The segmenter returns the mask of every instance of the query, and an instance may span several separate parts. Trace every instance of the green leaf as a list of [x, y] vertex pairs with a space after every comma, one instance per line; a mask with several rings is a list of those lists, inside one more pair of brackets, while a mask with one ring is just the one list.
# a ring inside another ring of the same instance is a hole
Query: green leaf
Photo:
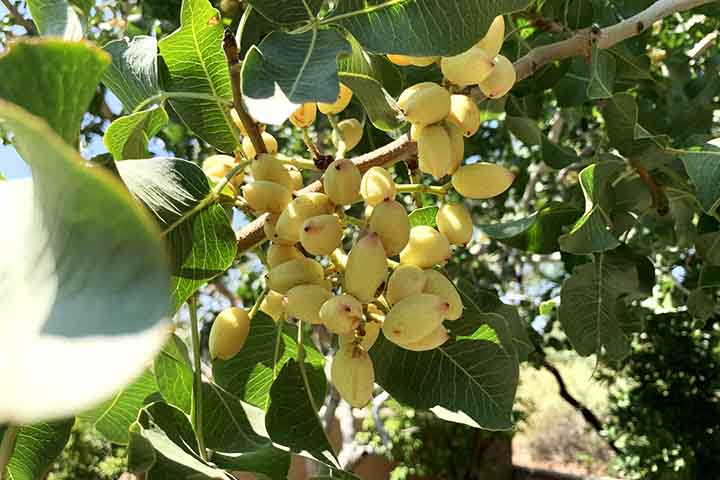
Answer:
[[146, 473], [149, 478], [164, 480], [171, 480], [183, 478], [194, 479], [227, 479], [224, 471], [209, 465], [199, 457], [196, 437], [188, 417], [180, 410], [167, 404], [159, 402], [145, 407], [140, 413], [138, 420], [132, 426], [130, 432], [130, 443], [128, 449], [128, 468], [135, 473]]
[[18, 339], [0, 350], [0, 365], [13, 365], [0, 376], [0, 421], [29, 422], [66, 416], [92, 407], [110, 397], [140, 374], [163, 345], [167, 332], [166, 316], [169, 308], [169, 274], [160, 237], [150, 218], [130, 196], [117, 179], [101, 168], [89, 168], [76, 151], [66, 144], [40, 119], [14, 105], [0, 101], [0, 116], [14, 136], [14, 146], [33, 171], [33, 181], [3, 182], [0, 186], [1, 204], [16, 206], [0, 218], [4, 234], [0, 241], [2, 251], [23, 251], [23, 256], [0, 256], [0, 278], [4, 279], [3, 300], [0, 304], [0, 333]]
[[80, 13], [73, 7], [72, 3], [66, 0], [28, 0], [27, 5], [33, 20], [37, 26], [40, 33], [45, 36], [49, 36], [60, 37], [65, 40], [81, 40], [84, 36], [86, 25], [85, 19], [81, 17]]
[[[291, 358], [283, 367], [273, 383], [269, 393], [270, 402], [266, 417], [266, 425], [267, 431], [274, 443], [286, 446], [296, 453], [307, 452], [319, 461], [338, 467], [332, 447], [317, 414], [320, 404], [316, 400], [325, 397], [326, 383], [322, 367], [306, 363], [301, 365]], [[303, 380], [302, 367], [308, 372], [315, 370], [315, 374], [310, 377], [309, 386]]]
[[478, 225], [489, 237], [509, 246], [533, 253], [545, 254], [554, 252], [559, 250], [558, 236], [562, 233], [563, 228], [578, 219], [582, 212], [576, 208], [554, 201], [527, 217], [497, 224]]
[[605, 120], [607, 133], [611, 145], [624, 155], [629, 156], [637, 155], [652, 146], [662, 146], [662, 139], [651, 134], [638, 123], [638, 108], [634, 97], [628, 93], [617, 93], [608, 100], [602, 111]]
[[233, 152], [238, 143], [238, 132], [232, 121], [227, 104], [232, 99], [232, 95], [227, 63], [222, 47], [224, 29], [217, 10], [211, 6], [208, 0], [183, 0], [181, 12], [181, 27], [171, 34], [163, 38], [159, 43], [159, 49], [167, 68], [167, 77], [162, 79], [164, 89], [171, 92], [186, 92], [209, 95], [218, 100], [172, 98], [169, 103], [181, 119], [195, 134], [219, 150], [225, 152]]
[[680, 157], [689, 176], [696, 188], [696, 194], [698, 201], [705, 212], [711, 214], [717, 210], [720, 205], [720, 147], [706, 142], [706, 144], [695, 150], [683, 152]]
[[260, 474], [260, 479], [267, 478], [271, 480], [287, 480], [292, 457], [290, 452], [269, 445], [254, 451], [238, 454], [228, 454], [216, 452], [213, 456], [213, 461], [217, 466], [226, 470], [249, 472]]
[[158, 80], [157, 57], [158, 44], [154, 37], [140, 35], [135, 37], [131, 40], [126, 38], [109, 42], [103, 48], [112, 56], [112, 63], [103, 76], [102, 81], [118, 98], [130, 113], [144, 101], [161, 93]]
[[147, 398], [158, 390], [155, 378], [151, 371], [146, 371], [132, 383], [122, 389], [112, 398], [104, 402], [93, 409], [80, 415], [81, 419], [89, 423], [108, 440], [115, 444], [124, 445], [128, 444], [128, 430], [131, 424], [135, 422], [139, 412], [145, 405]]
[[439, 208], [435, 206], [426, 207], [413, 210], [409, 215], [409, 218], [411, 227], [422, 226], [430, 226], [434, 228], [437, 226], [436, 219], [437, 213]]
[[[215, 359], [213, 363], [214, 380], [224, 389], [246, 402], [267, 411], [270, 401], [270, 388], [281, 369], [290, 359], [297, 358], [297, 343], [291, 334], [265, 314], [259, 311], [252, 321], [248, 338], [242, 350], [234, 357], [228, 360]], [[322, 366], [324, 359], [314, 348], [306, 346], [306, 362], [316, 367]], [[315, 368], [307, 372], [311, 375], [315, 374]]]
[[565, 15], [568, 27], [572, 29], [581, 29], [590, 26], [594, 18], [594, 13], [593, 4], [590, 2], [582, 0], [569, 0], [566, 5], [566, 13]]
[[291, 24], [314, 19], [318, 14], [323, 3], [323, 0], [305, 0], [301, 1], [293, 0], [249, 0], [248, 3], [270, 21], [279, 24]]
[[603, 99], [612, 97], [616, 73], [616, 61], [614, 56], [608, 51], [598, 48], [597, 42], [594, 42], [592, 51], [591, 74], [590, 81], [587, 88], [587, 97], [592, 100]]
[[337, 68], [338, 55], [351, 53], [351, 46], [339, 31], [333, 28], [320, 30], [315, 29], [299, 34], [293, 34], [277, 31], [271, 33], [256, 47], [251, 48], [245, 58], [242, 69], [242, 82], [243, 94], [250, 114], [263, 123], [282, 124], [300, 104], [310, 102], [321, 102], [332, 103], [337, 99], [339, 92], [339, 80]]
[[720, 288], [720, 267], [717, 266], [705, 265], [701, 268], [698, 286], [704, 288]]
[[576, 254], [583, 254], [606, 251], [617, 247], [620, 243], [611, 231], [610, 216], [612, 205], [612, 198], [611, 183], [624, 169], [624, 163], [620, 161], [608, 160], [591, 165], [582, 170], [579, 176], [586, 202], [585, 213], [575, 224], [570, 232], [559, 237], [560, 248], [564, 251]]
[[203, 383], [203, 426], [207, 448], [226, 453], [240, 453], [258, 450], [270, 444], [264, 425], [258, 424], [264, 416], [264, 412], [242, 401], [230, 393], [215, 385]]
[[159, 106], [154, 107], [118, 118], [109, 125], [103, 138], [103, 142], [115, 160], [148, 158], [147, 146], [150, 139], [168, 122], [168, 116], [163, 107]]
[[639, 55], [635, 55], [625, 43], [619, 43], [607, 50], [613, 54], [616, 60], [616, 79], [641, 80], [645, 80], [653, 78], [650, 73], [651, 63], [650, 59], [646, 54]]
[[507, 350], [497, 343], [500, 334], [488, 325], [488, 319], [494, 309], [502, 305], [497, 298], [484, 292], [464, 289], [461, 284], [459, 291], [463, 297], [465, 308], [462, 318], [446, 325], [457, 338], [447, 342], [437, 349], [426, 352], [413, 352], [402, 349], [381, 336], [370, 352], [375, 367], [376, 381], [401, 403], [417, 408], [431, 409], [437, 415], [444, 419], [490, 430], [504, 430], [512, 428], [511, 414], [518, 378], [518, 362], [515, 350]]
[[574, 150], [569, 147], [557, 144], [548, 140], [544, 135], [542, 138], [542, 157], [544, 162], [549, 166], [555, 169], [562, 169], [579, 160], [580, 158]]
[[159, 157], [149, 159], [125, 161], [116, 163], [119, 174], [130, 192], [151, 212], [163, 226], [167, 227], [187, 213], [209, 194], [210, 188], [207, 178], [202, 171], [195, 163], [176, 158]]
[[554, 85], [553, 92], [557, 98], [559, 107], [569, 107], [578, 106], [588, 101], [587, 93], [590, 75], [590, 67], [584, 59], [578, 59], [576, 58], [571, 60], [567, 73]]
[[507, 116], [505, 120], [505, 124], [510, 131], [520, 140], [527, 145], [541, 145], [543, 136], [535, 120], [529, 118], [512, 116]]
[[699, 256], [707, 263], [714, 266], [720, 266], [720, 232], [715, 232], [711, 233], [706, 233], [697, 237], [696, 242], [696, 248]]
[[715, 313], [715, 303], [712, 295], [701, 288], [697, 288], [689, 293], [687, 301], [687, 307], [688, 311], [693, 317], [702, 321], [705, 321], [712, 317]]
[[3, 79], [0, 83], [0, 98], [16, 104], [31, 113], [42, 118], [69, 144], [76, 146], [83, 116], [94, 95], [102, 73], [109, 63], [109, 56], [100, 49], [84, 42], [69, 42], [56, 39], [43, 39], [30, 41], [19, 41], [12, 44], [8, 52], [0, 58], [0, 69], [3, 73]]
[[[55, 422], [41, 423], [22, 426], [17, 433], [14, 448], [8, 464], [6, 472], [9, 480], [33, 480], [44, 478], [55, 459], [59, 456], [68, 440], [74, 422], [73, 418]], [[0, 425], [0, 438], [1, 440], [7, 431]]]
[[630, 343], [622, 328], [617, 305], [619, 298], [628, 291], [637, 290], [639, 281], [636, 266], [623, 261], [616, 261], [606, 254], [600, 254], [595, 257], [595, 262], [582, 265], [575, 268], [573, 275], [564, 282], [561, 291], [561, 303], [558, 314], [561, 323], [572, 345], [581, 356], [604, 353], [610, 360], [620, 360], [630, 353]]
[[350, 31], [364, 47], [373, 52], [425, 56], [441, 55], [445, 56], [456, 55], [470, 48], [485, 35], [492, 21], [496, 16], [524, 9], [529, 4], [528, 0], [499, 0], [491, 2], [475, 2], [464, 0], [448, 0], [441, 2], [429, 0], [407, 0], [387, 1], [346, 0], [340, 2], [329, 18], [323, 21], [330, 23], [338, 23]]
[[228, 217], [223, 207], [218, 204], [214, 204], [182, 223], [169, 234], [168, 241], [171, 246], [173, 256], [172, 283], [172, 290], [173, 311], [177, 311], [182, 305], [198, 288], [227, 270], [232, 265], [237, 253], [236, 238]]
[[193, 372], [185, 343], [176, 335], [172, 335], [162, 350], [155, 359], [153, 369], [158, 389], [165, 402], [178, 408], [190, 415], [192, 411]]

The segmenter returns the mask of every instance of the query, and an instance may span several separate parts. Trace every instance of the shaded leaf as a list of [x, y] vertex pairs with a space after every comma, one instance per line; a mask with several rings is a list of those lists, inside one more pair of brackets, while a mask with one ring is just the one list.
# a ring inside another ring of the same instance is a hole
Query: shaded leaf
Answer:
[[158, 80], [157, 57], [158, 44], [154, 37], [140, 35], [135, 37], [131, 40], [126, 38], [110, 41], [104, 48], [112, 57], [112, 62], [110, 66], [105, 72], [102, 79], [103, 83], [114, 93], [123, 104], [127, 111], [132, 112], [144, 101], [161, 93]]
[[259, 478], [268, 478], [271, 480], [287, 480], [292, 457], [290, 452], [269, 445], [254, 451], [234, 455], [221, 453], [215, 453], [213, 457], [213, 462], [221, 468], [228, 470], [246, 472], [250, 472], [263, 475]]
[[147, 147], [149, 139], [158, 133], [161, 128], [167, 124], [168, 116], [163, 107], [156, 106], [149, 109], [123, 116], [115, 120], [109, 125], [103, 138], [103, 142], [115, 160], [139, 159], [148, 157]]
[[[33, 480], [44, 478], [45, 474], [62, 451], [69, 438], [74, 422], [73, 418], [54, 422], [41, 423], [22, 426], [17, 434], [13, 451], [8, 463], [6, 472], [9, 480]], [[6, 430], [0, 425], [0, 440], [4, 437]]]
[[213, 450], [230, 454], [254, 451], [270, 445], [264, 426], [254, 425], [252, 416], [261, 418], [264, 412], [248, 404], [244, 403], [236, 397], [217, 386], [205, 383], [203, 387], [203, 430], [205, 434], [206, 446]]
[[0, 260], [0, 276], [3, 280], [3, 300], [0, 304], [0, 333], [18, 339], [0, 350], [0, 366], [11, 365], [0, 374], [0, 421], [7, 419], [23, 422], [62, 417], [92, 407], [110, 397], [140, 374], [162, 346], [167, 334], [166, 316], [169, 308], [169, 277], [160, 237], [150, 218], [112, 175], [100, 168], [89, 168], [77, 152], [67, 145], [40, 119], [11, 104], [0, 101], [0, 117], [14, 134], [14, 147], [33, 168], [33, 181], [2, 182], [0, 189], [3, 204], [18, 205], [0, 218], [5, 234], [0, 241], [4, 251], [23, 251], [23, 256], [3, 256]]
[[65, 40], [79, 40], [83, 38], [86, 25], [85, 20], [69, 1], [65, 0], [27, 0], [27, 6], [33, 20], [37, 26], [40, 33], [45, 36], [50, 36], [59, 37]]
[[507, 116], [505, 120], [505, 124], [510, 131], [520, 140], [528, 146], [537, 145], [541, 145], [543, 136], [538, 126], [536, 121], [530, 118], [511, 116]]
[[574, 222], [582, 213], [579, 209], [557, 202], [552, 202], [531, 215], [521, 219], [495, 224], [478, 225], [489, 237], [509, 246], [529, 252], [542, 254], [551, 253], [559, 250], [558, 238], [564, 227]]
[[186, 344], [176, 335], [172, 335], [168, 340], [163, 349], [154, 360], [153, 369], [158, 389], [165, 402], [178, 408], [190, 415], [192, 411], [193, 398], [192, 394], [193, 388], [193, 373]]
[[550, 141], [546, 137], [542, 136], [542, 157], [544, 162], [551, 167], [555, 169], [562, 169], [579, 160], [580, 158], [574, 150], [568, 147], [560, 145]]
[[696, 242], [696, 248], [699, 256], [705, 261], [711, 265], [716, 266], [720, 266], [720, 232], [714, 232], [712, 233], [706, 233], [697, 237]]
[[69, 144], [76, 146], [83, 116], [94, 95], [102, 74], [111, 60], [105, 52], [89, 43], [79, 42], [71, 42], [55, 39], [42, 39], [38, 40], [13, 42], [7, 53], [0, 58], [0, 69], [3, 73], [3, 78], [0, 84], [0, 97], [18, 105], [30, 113], [42, 118]]
[[317, 15], [323, 3], [323, 0], [306, 0], [302, 1], [292, 0], [250, 0], [248, 3], [270, 21], [280, 24], [290, 24], [314, 19]]
[[[599, 48], [595, 42], [593, 45], [591, 60], [591, 74], [590, 81], [587, 88], [587, 97], [592, 100], [601, 99], [612, 97], [616, 71], [616, 61], [614, 56], [608, 51]], [[581, 2], [587, 4], [589, 2]]]
[[653, 146], [662, 146], [662, 137], [655, 137], [638, 123], [638, 108], [634, 97], [628, 93], [617, 93], [608, 100], [602, 111], [610, 144], [627, 157], [636, 155]]
[[707, 143], [698, 149], [690, 151], [684, 151], [680, 157], [689, 176], [696, 188], [696, 194], [698, 201], [705, 212], [711, 214], [717, 210], [720, 205], [720, 147], [709, 143]]

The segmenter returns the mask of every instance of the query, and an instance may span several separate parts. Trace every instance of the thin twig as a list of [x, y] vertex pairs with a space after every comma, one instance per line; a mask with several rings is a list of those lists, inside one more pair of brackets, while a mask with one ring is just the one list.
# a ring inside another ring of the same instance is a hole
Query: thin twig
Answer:
[[22, 15], [14, 4], [9, 0], [0, 0], [15, 20], [16, 24], [20, 25], [26, 30], [28, 35], [31, 36], [37, 35], [37, 30], [35, 26], [31, 21], [27, 19]]
[[191, 323], [191, 334], [193, 353], [194, 370], [193, 407], [192, 411], [193, 423], [195, 428], [199, 451], [201, 458], [206, 461], [208, 460], [207, 451], [204, 440], [202, 390], [202, 364], [199, 325], [197, 314], [197, 299], [196, 295], [192, 295], [188, 301], [188, 305]]

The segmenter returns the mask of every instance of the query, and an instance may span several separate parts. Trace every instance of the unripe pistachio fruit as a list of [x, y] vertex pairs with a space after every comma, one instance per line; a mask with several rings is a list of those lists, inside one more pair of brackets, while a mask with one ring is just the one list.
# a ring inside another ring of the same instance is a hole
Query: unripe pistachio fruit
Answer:
[[441, 273], [435, 270], [430, 269], [424, 271], [426, 282], [423, 292], [425, 293], [437, 295], [449, 304], [449, 308], [445, 318], [449, 320], [456, 320], [461, 317], [464, 308], [462, 300], [457, 290], [451, 281]]
[[[262, 132], [261, 136], [266, 148], [268, 154], [272, 154], [278, 152], [278, 144], [276, 140], [270, 133], [266, 132]], [[243, 152], [247, 158], [252, 159], [256, 158], [256, 151], [249, 136], [243, 138], [242, 144], [242, 148]]]
[[436, 221], [439, 231], [444, 234], [451, 244], [460, 245], [465, 245], [472, 239], [473, 231], [473, 226], [470, 213], [463, 203], [459, 203], [443, 204], [438, 210], [436, 217]]
[[328, 214], [312, 217], [304, 222], [300, 234], [300, 240], [303, 247], [309, 254], [322, 256], [330, 254], [340, 245], [343, 234], [343, 228], [337, 216]]
[[407, 350], [415, 351], [419, 352], [432, 350], [439, 347], [446, 342], [449, 338], [447, 330], [443, 325], [439, 325], [438, 327], [426, 336], [419, 340], [412, 342], [402, 343], [398, 343], [399, 346]]
[[430, 65], [436, 62], [440, 58], [436, 56], [410, 56], [398, 54], [387, 54], [387, 58], [393, 63], [399, 66], [411, 66], [425, 67]]
[[[230, 109], [231, 118], [236, 126], [240, 132], [242, 136], [248, 136], [247, 132], [239, 116], [234, 108]], [[265, 132], [265, 125], [261, 124], [257, 124], [257, 122], [255, 122], [260, 132]]]
[[291, 180], [292, 191], [296, 191], [302, 189], [304, 185], [303, 180], [302, 172], [297, 168], [293, 166], [285, 165], [285, 168], [288, 170]]
[[314, 123], [316, 119], [317, 113], [317, 103], [305, 103], [300, 106], [289, 118], [290, 122], [297, 128], [304, 128]]
[[509, 188], [513, 182], [515, 177], [510, 171], [499, 165], [485, 162], [479, 162], [474, 164], [461, 167], [452, 175], [452, 185], [459, 194], [467, 198], [480, 199], [487, 199], [499, 195]]
[[407, 246], [400, 252], [400, 260], [402, 264], [408, 264], [417, 266], [423, 268], [428, 268], [438, 264], [443, 264], [447, 261], [451, 254], [450, 249], [450, 244], [447, 238], [441, 233], [429, 226], [416, 226], [411, 229], [410, 236]]
[[219, 358], [223, 360], [227, 360], [237, 355], [244, 345], [248, 336], [250, 328], [250, 319], [246, 311], [240, 308], [229, 308], [220, 312], [213, 323], [209, 338], [209, 346], [210, 354], [212, 359]]
[[252, 210], [263, 213], [265, 212], [278, 213], [283, 211], [292, 200], [292, 194], [291, 190], [284, 186], [277, 183], [265, 181], [257, 181], [252, 183], [247, 184], [242, 187], [243, 197]]
[[387, 315], [382, 327], [383, 334], [391, 341], [400, 345], [418, 341], [428, 335], [440, 326], [447, 313], [449, 306], [447, 302], [439, 296], [425, 293], [418, 293], [404, 298], [394, 305]]
[[333, 143], [337, 146], [339, 150], [350, 151], [358, 145], [363, 135], [363, 128], [360, 122], [357, 119], [351, 118], [340, 121], [337, 125], [337, 130], [333, 130], [332, 137]]
[[477, 84], [487, 78], [495, 67], [495, 63], [492, 57], [483, 49], [476, 47], [472, 47], [467, 51], [455, 56], [442, 58], [441, 63], [441, 69], [444, 77], [451, 82], [460, 86], [467, 86]]
[[419, 168], [422, 172], [430, 174], [439, 179], [450, 173], [452, 162], [452, 146], [446, 129], [440, 124], [425, 126], [420, 133], [417, 141]]
[[352, 98], [353, 94], [352, 90], [348, 87], [341, 83], [339, 85], [339, 94], [335, 102], [331, 103], [326, 103], [318, 102], [317, 105], [318, 109], [325, 115], [337, 114], [343, 111], [349, 104]]
[[285, 294], [292, 288], [299, 285], [308, 284], [320, 284], [324, 279], [324, 271], [322, 265], [313, 259], [307, 258], [291, 260], [281, 264], [270, 270], [267, 279], [268, 288], [277, 292]]
[[291, 190], [294, 190], [294, 182], [290, 172], [283, 163], [278, 160], [273, 154], [259, 154], [251, 163], [250, 170], [255, 181], [268, 181], [280, 184]]
[[346, 291], [363, 303], [368, 303], [378, 296], [384, 287], [388, 270], [386, 254], [380, 236], [374, 232], [369, 232], [354, 245], [348, 256], [344, 278]]
[[337, 205], [348, 205], [353, 203], [359, 199], [361, 181], [362, 177], [360, 172], [356, 165], [351, 161], [347, 159], [339, 159], [332, 162], [325, 171], [323, 178], [323, 183], [324, 191], [333, 203]]
[[403, 299], [414, 294], [422, 293], [426, 283], [426, 278], [425, 273], [421, 268], [414, 265], [401, 265], [395, 269], [389, 279], [386, 294], [386, 298], [391, 306]]
[[[219, 154], [206, 157], [202, 165], [202, 169], [205, 174], [212, 182], [217, 183], [221, 181], [237, 164], [236, 160], [233, 156]], [[230, 183], [236, 186], [242, 183], [242, 175], [237, 175], [232, 179]]]
[[457, 125], [462, 129], [465, 136], [469, 137], [475, 134], [479, 128], [481, 123], [481, 117], [479, 109], [473, 99], [466, 95], [455, 94], [451, 96], [451, 107], [448, 119]]
[[395, 200], [385, 200], [374, 207], [368, 224], [369, 230], [378, 234], [382, 242], [387, 257], [398, 255], [406, 245], [409, 239], [410, 227], [410, 221], [404, 206]]
[[412, 124], [419, 124], [426, 125], [438, 122], [445, 118], [448, 114], [450, 110], [450, 94], [444, 87], [432, 82], [423, 82], [412, 86], [403, 91], [398, 100], [398, 105], [402, 110], [405, 116], [406, 120]]
[[368, 205], [374, 206], [387, 199], [394, 200], [396, 193], [396, 186], [391, 176], [389, 171], [382, 167], [373, 167], [364, 173], [361, 181], [360, 194]]
[[331, 369], [331, 379], [342, 398], [355, 408], [361, 408], [371, 401], [374, 385], [374, 368], [368, 353], [358, 346], [352, 345], [345, 348], [340, 348], [334, 357]]
[[284, 312], [284, 296], [277, 292], [270, 290], [262, 301], [259, 310], [271, 317], [276, 322], [278, 321]]
[[312, 217], [325, 214], [331, 213], [333, 209], [332, 205], [329, 199], [325, 194], [319, 193], [306, 193], [295, 199], [290, 202], [280, 215], [275, 227], [275, 232], [277, 236], [276, 241], [281, 241], [292, 244], [300, 241], [300, 232], [305, 221]]
[[504, 41], [505, 27], [504, 19], [502, 15], [498, 15], [494, 19], [485, 35], [475, 46], [482, 49], [491, 57], [495, 57], [499, 54]]
[[284, 245], [275, 243], [271, 243], [267, 250], [266, 257], [267, 263], [270, 268], [273, 268], [281, 264], [294, 259], [303, 258], [304, 256], [297, 248], [291, 245]]
[[287, 314], [304, 322], [312, 324], [318, 324], [322, 323], [319, 314], [322, 306], [332, 295], [330, 291], [323, 287], [318, 285], [299, 285], [288, 290], [285, 299], [285, 310]]
[[511, 61], [502, 55], [498, 55], [495, 59], [496, 66], [488, 77], [478, 84], [479, 87], [483, 94], [489, 98], [493, 99], [502, 97], [508, 93], [515, 83], [517, 76], [515, 69]]
[[464, 159], [464, 148], [465, 148], [463, 132], [461, 128], [452, 122], [448, 121], [444, 123], [444, 127], [449, 137], [451, 146], [450, 157], [450, 168], [449, 173], [452, 174], [460, 167]]
[[334, 296], [327, 300], [322, 306], [319, 314], [321, 322], [332, 332], [342, 336], [351, 333], [360, 323], [362, 319], [362, 304], [354, 297], [347, 294]]

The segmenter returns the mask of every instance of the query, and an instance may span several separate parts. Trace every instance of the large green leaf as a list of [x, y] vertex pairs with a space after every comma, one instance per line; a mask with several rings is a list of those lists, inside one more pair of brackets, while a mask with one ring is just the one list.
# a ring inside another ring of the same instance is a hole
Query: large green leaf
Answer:
[[591, 75], [587, 90], [587, 95], [589, 99], [594, 100], [612, 97], [616, 73], [616, 61], [614, 56], [608, 51], [598, 48], [597, 43], [594, 42], [592, 52]]
[[530, 118], [508, 115], [505, 120], [505, 124], [509, 131], [528, 146], [538, 145], [542, 144], [543, 136], [537, 124], [537, 121]]
[[86, 27], [86, 23], [80, 12], [73, 7], [72, 2], [65, 0], [28, 0], [27, 5], [34, 21], [42, 35], [60, 37], [66, 40], [79, 40], [83, 38]]
[[147, 150], [148, 142], [168, 121], [168, 116], [163, 106], [154, 106], [152, 108], [120, 117], [110, 124], [103, 138], [103, 142], [115, 160], [136, 159], [146, 158], [149, 156]]
[[188, 417], [180, 410], [167, 404], [159, 402], [145, 407], [140, 413], [138, 420], [132, 426], [130, 432], [130, 443], [128, 449], [128, 468], [135, 473], [146, 473], [149, 478], [163, 480], [192, 479], [227, 479], [225, 472], [208, 464], [199, 457], [196, 436]]
[[157, 392], [157, 385], [152, 372], [146, 371], [132, 383], [119, 391], [113, 398], [109, 399], [90, 411], [81, 414], [80, 418], [93, 426], [108, 440], [116, 444], [124, 445], [128, 443], [128, 430], [130, 426], [137, 418], [139, 411], [145, 406], [146, 400], [149, 396]]
[[226, 59], [222, 49], [223, 27], [217, 10], [206, 0], [183, 0], [181, 12], [181, 27], [160, 41], [158, 47], [167, 68], [167, 78], [163, 79], [164, 90], [175, 92], [186, 92], [209, 95], [218, 100], [174, 98], [169, 102], [178, 115], [193, 132], [219, 150], [225, 152], [232, 152], [237, 146], [237, 133], [226, 104], [233, 99]]
[[624, 170], [624, 163], [616, 160], [607, 160], [588, 166], [580, 172], [580, 181], [586, 201], [585, 212], [568, 233], [559, 237], [560, 248], [564, 251], [576, 254], [583, 254], [611, 250], [620, 244], [619, 240], [612, 234], [611, 227], [610, 212], [613, 206], [611, 183]]
[[16, 42], [12, 44], [8, 52], [0, 58], [0, 69], [3, 73], [3, 78], [0, 84], [0, 98], [16, 104], [33, 114], [42, 118], [69, 144], [76, 146], [83, 116], [95, 92], [96, 87], [110, 60], [109, 56], [99, 48], [84, 42], [71, 42], [54, 39], [42, 39]]
[[161, 347], [167, 334], [166, 316], [169, 309], [169, 274], [159, 233], [148, 216], [116, 179], [104, 170], [88, 168], [78, 153], [60, 139], [43, 121], [14, 105], [0, 101], [0, 116], [13, 134], [15, 148], [32, 167], [33, 181], [3, 182], [0, 186], [1, 204], [15, 206], [0, 217], [3, 231], [0, 246], [5, 253], [22, 251], [24, 255], [5, 255], [0, 258], [3, 298], [0, 304], [0, 337], [7, 340], [0, 352], [0, 419], [23, 422], [62, 417], [87, 409], [108, 398], [139, 375]]
[[260, 475], [258, 479], [281, 480], [287, 480], [292, 457], [289, 451], [282, 450], [273, 446], [266, 446], [257, 450], [240, 454], [227, 454], [219, 452], [215, 452], [213, 456], [214, 463], [221, 468], [232, 471], [251, 472]]
[[182, 223], [168, 235], [168, 241], [171, 246], [173, 258], [172, 281], [172, 290], [173, 311], [177, 311], [188, 298], [200, 287], [212, 279], [226, 271], [232, 264], [236, 256], [237, 248], [235, 235], [225, 210], [220, 204], [214, 204]]
[[103, 48], [112, 56], [112, 63], [103, 76], [103, 81], [118, 98], [130, 113], [145, 100], [161, 93], [158, 80], [157, 57], [158, 44], [156, 38], [147, 36], [137, 36], [130, 40], [126, 38], [109, 42]]
[[653, 146], [661, 146], [664, 141], [663, 137], [654, 136], [638, 123], [638, 108], [634, 97], [628, 93], [617, 93], [609, 99], [602, 111], [605, 120], [607, 133], [610, 144], [626, 157], [636, 155]]
[[350, 44], [336, 28], [318, 30], [314, 29], [300, 34], [292, 34], [279, 31], [272, 32], [257, 46], [250, 49], [243, 63], [242, 72], [242, 84], [243, 94], [250, 114], [263, 123], [279, 124], [285, 121], [300, 104], [308, 102], [321, 102], [332, 103], [337, 99], [339, 92], [339, 82], [337, 66], [338, 55], [351, 53]]
[[339, 23], [350, 31], [364, 47], [374, 52], [426, 56], [437, 55], [448, 56], [460, 53], [470, 48], [486, 33], [492, 21], [496, 16], [523, 9], [529, 4], [528, 0], [488, 0], [481, 2], [462, 0], [446, 0], [442, 2], [434, 0], [397, 0], [393, 1], [373, 0], [343, 0], [325, 21]]
[[[270, 401], [270, 388], [281, 369], [290, 359], [297, 358], [297, 343], [292, 335], [275, 322], [264, 313], [260, 312], [253, 318], [248, 338], [242, 350], [234, 357], [228, 360], [216, 359], [213, 363], [213, 371], [216, 382], [227, 391], [246, 402], [267, 411]], [[306, 362], [314, 366], [322, 366], [323, 358], [314, 348], [306, 347]], [[308, 372], [311, 376], [316, 374], [316, 370], [312, 369]]]
[[699, 236], [696, 240], [696, 248], [699, 256], [710, 265], [720, 266], [720, 232], [713, 232], [711, 233], [706, 233]]
[[549, 166], [555, 169], [562, 169], [575, 162], [580, 158], [572, 148], [552, 142], [547, 137], [543, 136], [542, 139], [542, 149], [541, 149], [543, 161]]
[[[44, 477], [55, 459], [59, 456], [68, 440], [74, 421], [73, 419], [52, 422], [35, 424], [22, 426], [17, 433], [14, 448], [5, 472], [0, 472], [0, 474], [7, 473], [9, 480], [36, 480]], [[0, 440], [7, 432], [0, 425]]]
[[705, 145], [695, 150], [682, 152], [681, 157], [682, 161], [689, 176], [696, 188], [696, 194], [698, 201], [705, 212], [711, 214], [717, 210], [720, 205], [720, 146], [714, 145], [710, 143], [706, 143]]
[[558, 315], [561, 323], [572, 345], [580, 355], [587, 356], [595, 353], [599, 355], [603, 353], [611, 360], [619, 360], [630, 353], [630, 343], [621, 326], [621, 316], [618, 311], [618, 302], [621, 296], [640, 287], [637, 270], [634, 264], [613, 258], [605, 254], [598, 254], [593, 262], [576, 267], [572, 276], [563, 283], [561, 294], [561, 303]]
[[192, 411], [192, 405], [193, 399], [192, 395], [194, 378], [186, 345], [177, 335], [172, 335], [162, 350], [155, 359], [153, 369], [158, 389], [165, 402], [178, 408], [190, 415]]
[[[317, 459], [336, 467], [337, 462], [331, 445], [318, 416], [318, 409], [322, 404], [316, 401], [325, 397], [326, 382], [321, 366], [307, 363], [300, 364], [291, 358], [281, 369], [269, 392], [270, 402], [266, 417], [266, 428], [273, 442], [285, 446], [298, 453], [307, 452]], [[310, 383], [304, 384], [302, 368], [305, 368]]]
[[249, 0], [248, 3], [270, 21], [280, 24], [291, 24], [314, 19], [322, 6], [324, 0], [304, 0], [300, 1], [294, 0]]
[[234, 454], [259, 450], [269, 445], [268, 434], [262, 422], [265, 416], [263, 411], [242, 401], [217, 385], [203, 383], [203, 428], [207, 448], [228, 454]]
[[453, 334], [459, 336], [436, 349], [425, 352], [414, 352], [402, 349], [381, 336], [370, 352], [375, 367], [376, 381], [399, 401], [413, 407], [430, 409], [442, 418], [492, 430], [512, 429], [511, 412], [518, 380], [518, 362], [515, 350], [508, 350], [498, 343], [499, 334], [487, 324], [489, 316], [494, 316], [481, 294], [469, 294], [461, 288], [465, 307], [463, 318], [447, 324]]
[[545, 254], [554, 252], [559, 250], [558, 238], [564, 227], [574, 222], [582, 213], [578, 208], [557, 202], [552, 202], [529, 216], [521, 219], [495, 224], [478, 225], [489, 237], [509, 246], [533, 253]]

